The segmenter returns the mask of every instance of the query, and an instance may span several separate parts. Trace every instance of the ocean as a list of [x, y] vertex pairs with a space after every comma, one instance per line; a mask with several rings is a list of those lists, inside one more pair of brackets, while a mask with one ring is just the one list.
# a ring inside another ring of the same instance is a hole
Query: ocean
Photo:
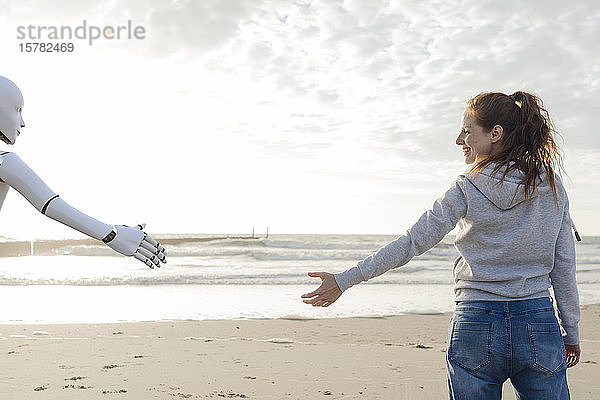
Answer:
[[[392, 235], [273, 235], [269, 237], [250, 238], [233, 235], [155, 235], [168, 251], [168, 264], [159, 269], [152, 270], [133, 258], [120, 256], [107, 247], [93, 240], [71, 240], [22, 242], [0, 239], [0, 323], [92, 323], [129, 321], [273, 318], [304, 319], [340, 317], [366, 317], [375, 318], [408, 313], [443, 313], [454, 309], [452, 267], [457, 254], [450, 235], [432, 249], [401, 267], [348, 290], [338, 301], [328, 308], [314, 308], [303, 303], [300, 295], [316, 289], [320, 280], [306, 276], [308, 272], [325, 271], [335, 273], [349, 268], [396, 237]], [[582, 242], [577, 242], [577, 275], [582, 305], [600, 303], [600, 237], [584, 237]]]

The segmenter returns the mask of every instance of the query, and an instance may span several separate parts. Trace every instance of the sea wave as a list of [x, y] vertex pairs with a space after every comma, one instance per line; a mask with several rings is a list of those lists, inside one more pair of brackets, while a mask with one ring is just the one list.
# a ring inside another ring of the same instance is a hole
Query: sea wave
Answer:
[[[353, 266], [396, 237], [391, 235], [277, 235], [267, 238], [255, 238], [236, 235], [200, 235], [196, 236], [173, 235], [159, 239], [167, 249], [169, 263], [162, 269], [150, 273], [136, 263], [122, 257], [98, 241], [92, 240], [40, 240], [32, 242], [18, 241], [0, 243], [0, 254], [15, 257], [11, 259], [5, 258], [0, 266], [0, 286], [47, 285], [101, 286], [142, 285], [160, 285], [271, 284], [278, 285], [315, 283], [305, 275], [308, 270], [337, 272]], [[373, 280], [368, 284], [452, 284], [451, 270], [454, 260], [458, 254], [453, 245], [453, 237], [446, 237], [441, 243], [403, 266]], [[597, 267], [600, 263], [599, 246], [593, 244], [577, 247], [578, 267], [578, 281], [593, 284], [600, 282], [600, 272]], [[135, 272], [129, 269], [131, 265], [140, 268]], [[20, 255], [35, 257], [16, 257]]]
[[277, 249], [327, 250], [369, 250], [373, 251], [382, 246], [379, 244], [375, 244], [371, 242], [363, 243], [365, 242], [343, 242], [337, 241], [329, 243], [325, 242], [320, 242], [296, 240], [283, 240], [263, 239], [262, 243], [267, 247]]
[[[167, 249], [169, 259], [176, 257], [182, 257], [249, 259], [257, 261], [296, 261], [321, 260], [325, 262], [330, 260], [351, 261], [359, 261], [373, 253], [374, 249], [343, 249], [334, 247], [326, 249], [281, 248], [277, 249], [262, 247], [211, 247], [179, 246]], [[101, 246], [64, 246], [51, 251], [33, 253], [37, 255], [62, 255], [108, 257], [118, 257], [119, 255], [109, 248]], [[439, 251], [433, 249], [415, 258], [421, 260], [439, 261], [457, 257], [457, 253], [453, 251]]]
[[[226, 277], [198, 278], [200, 277], [184, 278], [185, 277], [164, 279], [150, 278], [137, 278], [121, 279], [117, 278], [103, 279], [40, 279], [36, 280], [22, 279], [6, 279], [0, 281], [0, 286], [28, 286], [32, 285], [37, 286], [150, 286], [173, 285], [299, 285], [313, 282], [305, 279], [290, 279], [279, 276], [270, 278], [266, 277], [254, 278], [242, 277], [238, 278]], [[426, 282], [426, 284], [446, 284], [449, 282], [443, 282]], [[373, 282], [370, 284], [393, 283], [398, 282]], [[406, 282], [408, 283], [417, 284], [416, 282]]]
[[[46, 277], [37, 278], [15, 277], [0, 277], [0, 286], [54, 286], [58, 285], [65, 286], [150, 286], [173, 285], [301, 285], [318, 283], [315, 279], [309, 277], [304, 273], [250, 275], [246, 274], [232, 274], [226, 275], [206, 273], [204, 274], [187, 274], [163, 276], [138, 276], [104, 277], [83, 278], [79, 277], [50, 278]], [[370, 280], [367, 284], [451, 284], [452, 280], [448, 277], [432, 276], [416, 276], [392, 274], [383, 279]]]

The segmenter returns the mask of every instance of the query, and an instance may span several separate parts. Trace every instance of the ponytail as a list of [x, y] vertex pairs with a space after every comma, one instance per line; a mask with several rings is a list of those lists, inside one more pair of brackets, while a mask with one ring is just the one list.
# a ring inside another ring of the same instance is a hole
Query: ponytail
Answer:
[[496, 125], [502, 126], [504, 133], [500, 141], [500, 150], [494, 152], [474, 166], [471, 171], [478, 172], [488, 165], [495, 163], [494, 173], [506, 166], [501, 182], [511, 170], [518, 169], [522, 171], [524, 175], [520, 183], [524, 185], [526, 199], [530, 199], [537, 186], [541, 181], [541, 175], [544, 169], [557, 203], [557, 196], [554, 173], [563, 171], [562, 157], [554, 138], [557, 134], [548, 112], [543, 106], [542, 99], [532, 94], [520, 90], [510, 95], [489, 92], [479, 94], [467, 102], [467, 109], [472, 115], [478, 125], [489, 131]]

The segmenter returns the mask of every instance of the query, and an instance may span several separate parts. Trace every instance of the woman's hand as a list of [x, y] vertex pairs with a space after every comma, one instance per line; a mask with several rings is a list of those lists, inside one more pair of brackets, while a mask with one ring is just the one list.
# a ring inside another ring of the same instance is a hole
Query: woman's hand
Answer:
[[567, 368], [569, 368], [575, 366], [579, 361], [581, 353], [581, 350], [579, 344], [575, 345], [569, 345], [565, 344], [566, 353], [567, 357]]
[[322, 283], [315, 291], [301, 295], [301, 297], [308, 300], [303, 300], [304, 303], [311, 304], [315, 307], [327, 307], [337, 300], [341, 296], [342, 292], [338, 286], [333, 275], [326, 272], [312, 272], [307, 274], [311, 277], [317, 277], [321, 279]]

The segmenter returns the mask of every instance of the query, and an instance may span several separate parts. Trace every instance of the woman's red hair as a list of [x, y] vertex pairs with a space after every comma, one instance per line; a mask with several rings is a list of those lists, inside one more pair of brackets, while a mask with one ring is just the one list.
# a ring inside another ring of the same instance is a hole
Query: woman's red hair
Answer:
[[497, 92], [487, 92], [479, 94], [467, 102], [467, 110], [473, 117], [476, 123], [487, 131], [491, 131], [494, 126], [499, 125], [503, 128], [503, 134], [500, 140], [500, 148], [472, 167], [471, 172], [477, 173], [489, 164], [495, 164], [493, 174], [506, 166], [501, 181], [505, 178], [506, 174], [512, 170], [519, 169], [525, 174], [520, 183], [524, 185], [526, 199], [530, 199], [541, 179], [541, 175], [544, 169], [556, 202], [557, 196], [554, 173], [563, 171], [562, 157], [555, 140], [557, 134], [548, 112], [543, 106], [542, 100], [535, 95], [521, 91], [508, 95]]

